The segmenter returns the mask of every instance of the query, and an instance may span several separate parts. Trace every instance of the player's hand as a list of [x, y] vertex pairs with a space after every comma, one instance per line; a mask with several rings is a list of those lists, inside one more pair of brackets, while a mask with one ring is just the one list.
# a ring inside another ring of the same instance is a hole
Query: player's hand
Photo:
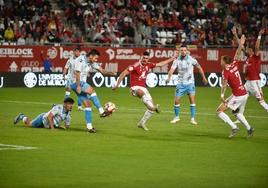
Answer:
[[232, 30], [231, 28], [233, 35], [237, 35], [237, 31], [236, 26], [233, 26]]
[[203, 80], [204, 85], [207, 85], [208, 83], [208, 81], [205, 77]]
[[263, 35], [265, 32], [265, 28], [261, 29], [259, 32], [259, 36]]
[[111, 76], [116, 76], [118, 74], [115, 72], [111, 72], [111, 74], [110, 72]]
[[226, 102], [225, 98], [221, 96], [221, 100], [223, 104], [226, 104]]
[[76, 90], [79, 95], [81, 92], [81, 86], [77, 86], [77, 89]]
[[170, 79], [167, 79], [166, 82], [166, 86], [170, 81]]

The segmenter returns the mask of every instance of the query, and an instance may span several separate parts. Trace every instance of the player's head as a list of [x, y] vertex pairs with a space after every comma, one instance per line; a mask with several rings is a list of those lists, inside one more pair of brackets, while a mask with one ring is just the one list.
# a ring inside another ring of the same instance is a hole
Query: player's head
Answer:
[[93, 49], [87, 53], [87, 56], [88, 60], [90, 63], [97, 62], [100, 55], [99, 51], [95, 49]]
[[64, 101], [64, 106], [67, 111], [71, 111], [74, 103], [74, 100], [72, 98], [68, 97], [69, 98], [65, 98]]
[[245, 50], [246, 56], [252, 56], [254, 53], [253, 47], [251, 45], [247, 45]]
[[150, 56], [149, 52], [147, 51], [145, 51], [142, 56], [141, 63], [143, 64], [147, 64], [149, 60]]
[[182, 45], [181, 47], [180, 45], [180, 52], [181, 56], [185, 57], [188, 53], [188, 50], [186, 45]]
[[73, 53], [75, 57], [81, 56], [80, 55], [80, 49], [81, 48], [77, 47], [73, 49]]
[[230, 56], [226, 55], [222, 56], [221, 57], [221, 64], [222, 68], [225, 68], [225, 66], [231, 64], [232, 62], [232, 58]]

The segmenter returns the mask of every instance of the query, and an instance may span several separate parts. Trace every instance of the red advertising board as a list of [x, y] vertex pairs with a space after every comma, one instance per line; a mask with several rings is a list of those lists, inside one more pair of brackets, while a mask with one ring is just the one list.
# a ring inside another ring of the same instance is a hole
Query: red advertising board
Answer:
[[[42, 72], [43, 68], [43, 58], [47, 56], [51, 59], [55, 72], [61, 72], [74, 46], [0, 46], [0, 72]], [[138, 61], [143, 51], [148, 50], [151, 56], [151, 62], [159, 62], [173, 56], [175, 51], [171, 48], [124, 48], [102, 47], [96, 47], [95, 49], [99, 50], [101, 54], [99, 61], [104, 69], [117, 72], [121, 72], [132, 63]], [[235, 52], [235, 49], [222, 49], [218, 48], [216, 49], [190, 49], [191, 55], [195, 57], [202, 66], [205, 72], [221, 72], [220, 61], [220, 57], [223, 55], [228, 55], [233, 56]], [[261, 51], [261, 58], [263, 63], [262, 68], [262, 72], [268, 73], [268, 51]], [[160, 72], [164, 73], [168, 71], [169, 65], [164, 67], [155, 69], [154, 72]], [[82, 50], [84, 53], [90, 50], [92, 47], [83, 47]], [[243, 65], [241, 65], [241, 72], [243, 68]]]

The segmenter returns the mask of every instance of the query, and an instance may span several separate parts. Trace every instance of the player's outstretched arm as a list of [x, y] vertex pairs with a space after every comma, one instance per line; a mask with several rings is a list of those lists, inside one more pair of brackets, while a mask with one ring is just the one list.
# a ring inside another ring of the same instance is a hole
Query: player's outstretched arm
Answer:
[[55, 129], [54, 122], [53, 121], [54, 115], [50, 112], [47, 118], [49, 123], [50, 129]]
[[128, 68], [124, 70], [119, 76], [118, 80], [116, 84], [112, 89], [112, 90], [116, 90], [117, 89], [124, 78], [126, 76], [129, 74]]
[[255, 44], [255, 55], [259, 56], [260, 46], [261, 36], [265, 33], [265, 29], [261, 29], [259, 32], [259, 34], [257, 38], [257, 40]]
[[239, 45], [236, 51], [235, 55], [234, 60], [236, 60], [240, 61], [241, 59], [242, 50], [244, 47], [245, 39], [246, 41], [245, 35], [242, 35], [239, 41]]
[[167, 64], [169, 64], [169, 63], [174, 61], [175, 59], [175, 57], [171, 57], [173, 58], [170, 58], [166, 60], [162, 61], [158, 63], [156, 63], [156, 67], [161, 67]]
[[202, 77], [202, 79], [204, 84], [207, 85], [208, 82], [203, 70], [201, 66], [201, 65], [198, 64], [196, 67], [197, 68], [199, 72]]
[[235, 25], [234, 27], [233, 25], [232, 32], [236, 39], [238, 46], [240, 41], [240, 40], [237, 33], [237, 29]]
[[228, 83], [226, 79], [223, 79], [223, 83], [221, 89], [221, 96], [220, 94], [221, 98], [221, 101], [224, 103], [226, 103], [225, 96], [226, 89], [228, 85]]
[[98, 71], [102, 74], [104, 75], [111, 76], [116, 76], [116, 73], [114, 72], [107, 71], [104, 69], [100, 67], [99, 67]]

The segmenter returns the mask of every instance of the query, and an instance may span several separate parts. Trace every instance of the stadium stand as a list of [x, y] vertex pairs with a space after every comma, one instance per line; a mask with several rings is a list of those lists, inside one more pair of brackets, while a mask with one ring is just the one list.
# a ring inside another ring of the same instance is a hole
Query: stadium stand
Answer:
[[[250, 43], [254, 43], [258, 31], [263, 27], [268, 28], [268, 2], [260, 0], [185, 0], [106, 0], [62, 0], [58, 1], [36, 0], [9, 0], [11, 1], [0, 0], [0, 6], [1, 10], [0, 17], [0, 42], [14, 42], [21, 45], [25, 44], [74, 43], [88, 42], [103, 45], [125, 45], [148, 46], [167, 46], [179, 43], [183, 43], [200, 47], [215, 46], [236, 46], [235, 41], [230, 31], [233, 25], [237, 25], [239, 33], [245, 33]], [[263, 41], [266, 46], [268, 43], [267, 36]]]

